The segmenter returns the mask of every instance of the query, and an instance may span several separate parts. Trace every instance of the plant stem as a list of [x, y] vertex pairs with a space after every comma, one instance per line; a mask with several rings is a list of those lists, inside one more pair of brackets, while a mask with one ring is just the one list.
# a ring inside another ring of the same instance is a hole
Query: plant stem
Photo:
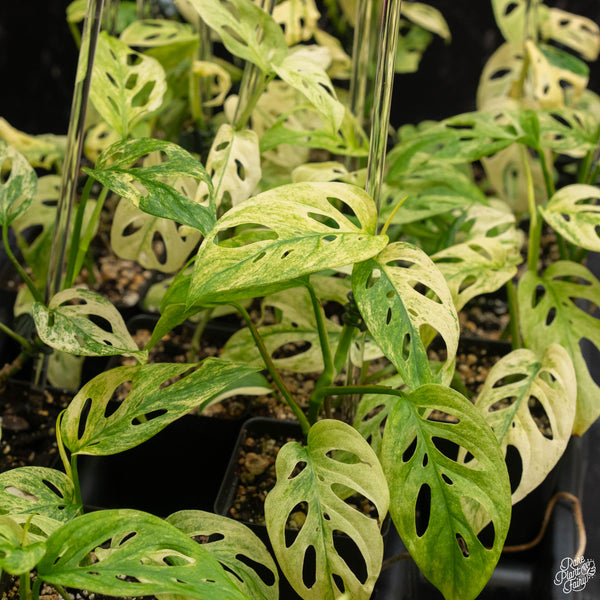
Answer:
[[33, 345], [27, 339], [20, 335], [4, 324], [5, 323], [0, 322], [0, 332], [4, 333], [16, 341], [23, 349], [29, 355], [35, 354], [35, 349]]
[[80, 506], [82, 505], [81, 487], [80, 486], [78, 473], [77, 458], [78, 458], [77, 454], [72, 454], [70, 462], [71, 468], [71, 479], [73, 483], [74, 487], [75, 495], [75, 503]]
[[405, 393], [399, 390], [379, 385], [358, 385], [356, 386], [331, 386], [321, 388], [316, 395], [322, 398], [327, 396], [346, 395], [353, 395], [376, 394], [391, 395], [401, 397], [405, 397]]
[[73, 476], [71, 464], [67, 456], [66, 449], [63, 442], [62, 438], [61, 427], [61, 423], [63, 415], [66, 409], [58, 415], [56, 425], [56, 431], [57, 445], [60, 457], [67, 476], [73, 481]]
[[401, 7], [401, 0], [383, 0], [383, 5], [378, 53], [377, 70], [375, 82], [375, 95], [371, 117], [372, 127], [370, 138], [370, 147], [367, 170], [366, 190], [375, 202], [379, 213], [387, 144], [388, 130], [395, 69], [395, 63]]
[[37, 289], [33, 281], [25, 271], [12, 252], [8, 238], [8, 227], [2, 226], [2, 236], [4, 248], [7, 255], [15, 267], [21, 277], [26, 284], [29, 290], [36, 301], [43, 303], [43, 299], [40, 293]]
[[195, 329], [193, 335], [190, 345], [190, 349], [188, 355], [188, 362], [192, 363], [198, 360], [200, 349], [200, 340], [208, 322], [210, 319], [214, 310], [213, 308], [207, 308], [203, 313], [200, 320]]
[[294, 400], [286, 387], [273, 363], [271, 358], [264, 344], [263, 340], [251, 319], [247, 311], [239, 304], [231, 303], [238, 311], [246, 322], [249, 328], [266, 367], [279, 391], [294, 413], [300, 424], [304, 435], [307, 435], [311, 425], [302, 410]]
[[31, 589], [30, 570], [25, 573], [21, 573], [20, 577], [19, 594], [20, 600], [31, 600]]
[[[537, 274], [537, 268], [539, 255], [542, 225], [543, 221], [538, 217], [533, 180], [530, 167], [528, 162], [525, 148], [521, 145], [520, 149], [523, 163], [526, 175], [527, 187], [527, 195], [530, 218], [530, 222], [528, 248], [527, 259], [528, 257], [528, 268], [532, 273]], [[540, 159], [543, 160], [540, 154]]]

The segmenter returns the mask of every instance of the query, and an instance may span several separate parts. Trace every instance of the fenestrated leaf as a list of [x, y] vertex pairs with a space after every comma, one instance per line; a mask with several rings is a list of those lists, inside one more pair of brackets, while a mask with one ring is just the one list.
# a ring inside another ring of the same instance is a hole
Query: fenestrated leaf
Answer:
[[191, 25], [167, 19], [142, 19], [132, 23], [120, 34], [120, 40], [129, 46], [138, 47], [150, 47], [150, 48], [178, 43], [192, 42], [197, 41], [198, 37]]
[[528, 271], [523, 276], [518, 287], [519, 316], [523, 338], [526, 346], [541, 354], [553, 342], [565, 347], [573, 362], [577, 381], [577, 410], [572, 433], [581, 436], [600, 415], [600, 387], [594, 380], [584, 358], [583, 351], [586, 344], [600, 350], [600, 319], [587, 311], [586, 306], [597, 306], [600, 295], [600, 283], [588, 269], [582, 265], [569, 261], [560, 261], [553, 264], [540, 276]]
[[517, 264], [522, 261], [520, 256], [496, 239], [480, 237], [472, 239], [468, 242], [452, 246], [435, 254], [431, 258], [446, 279], [457, 311], [461, 310], [468, 301], [478, 295], [496, 291], [516, 274]]
[[265, 74], [272, 72], [272, 66], [274, 62], [280, 62], [288, 53], [287, 44], [283, 33], [279, 25], [271, 16], [249, 0], [232, 0], [227, 5], [217, 0], [189, 0], [203, 20], [212, 28], [216, 30], [225, 46], [232, 54], [249, 61], [258, 66]]
[[[279, 592], [278, 586], [279, 578], [277, 568], [271, 555], [258, 537], [248, 527], [237, 521], [216, 514], [195, 510], [184, 510], [171, 515], [165, 520], [191, 537], [207, 539], [202, 544], [203, 548], [234, 573], [231, 580], [252, 600], [277, 600]], [[253, 568], [255, 563], [260, 569]]]
[[273, 7], [273, 17], [283, 28], [288, 46], [292, 46], [302, 42], [308, 41], [318, 29], [318, 21], [320, 14], [314, 0], [284, 0]]
[[536, 32], [532, 29], [538, 20], [532, 15], [547, 7], [540, 7], [540, 0], [492, 0], [492, 5], [496, 21], [505, 39], [516, 46], [522, 43], [524, 39], [535, 37]]
[[27, 211], [35, 195], [37, 186], [37, 176], [25, 157], [12, 147], [7, 144], [4, 140], [0, 139], [0, 226], [7, 227], [21, 214]]
[[[335, 183], [302, 183], [282, 186], [258, 195], [224, 214], [204, 240], [196, 258], [194, 275], [189, 289], [188, 307], [210, 304], [226, 303], [244, 298], [262, 295], [297, 285], [295, 279], [328, 268], [339, 267], [364, 260], [378, 253], [387, 243], [387, 236], [375, 235], [376, 213], [374, 202], [363, 190], [349, 184]], [[357, 225], [333, 205], [338, 202], [356, 214]], [[232, 238], [223, 232], [234, 233]], [[235, 230], [244, 225], [244, 230]]]
[[549, 8], [547, 15], [540, 23], [540, 30], [543, 37], [554, 41], [573, 50], [579, 54], [586, 60], [592, 62], [596, 60], [600, 51], [600, 28], [597, 23], [588, 18], [570, 13], [557, 8]]
[[491, 198], [488, 205], [475, 204], [467, 208], [464, 214], [463, 222], [456, 234], [456, 241], [465, 242], [479, 237], [483, 237], [497, 240], [503, 243], [513, 253], [520, 253], [523, 241], [523, 232], [517, 228], [515, 215], [508, 204], [498, 199]]
[[[211, 179], [202, 164], [190, 154], [175, 144], [160, 140], [144, 138], [140, 139], [117, 142], [104, 151], [98, 160], [95, 169], [83, 169], [116, 194], [131, 201], [135, 206], [152, 215], [169, 219], [195, 228], [205, 234], [215, 223], [213, 191]], [[200, 204], [177, 189], [177, 179], [192, 179], [208, 187], [209, 197], [208, 205]], [[158, 152], [166, 159], [139, 167], [131, 167], [135, 162], [153, 152]]]
[[127, 44], [101, 31], [98, 40], [90, 89], [90, 100], [105, 121], [123, 138], [127, 138], [133, 126], [161, 106], [167, 88], [165, 73], [159, 62], [153, 58], [133, 51]]
[[33, 306], [33, 314], [38, 334], [43, 342], [56, 349], [77, 355], [90, 356], [104, 356], [124, 354], [135, 356], [142, 361], [147, 360], [147, 352], [139, 350], [137, 345], [129, 333], [121, 315], [111, 302], [93, 291], [83, 289], [74, 288], [64, 290], [54, 295], [47, 307], [37, 301]]
[[[423, 251], [408, 243], [398, 242], [390, 245], [375, 258], [356, 265], [352, 278], [353, 293], [362, 316], [370, 332], [379, 346], [394, 365], [410, 389], [414, 389], [425, 383], [439, 381], [448, 383], [452, 377], [459, 333], [458, 319], [450, 291], [440, 271]], [[437, 331], [446, 345], [447, 357], [438, 376], [433, 374], [427, 356], [426, 349]]]
[[513, 504], [519, 501], [542, 482], [564, 452], [570, 437], [575, 416], [577, 388], [576, 377], [571, 360], [566, 350], [557, 344], [550, 344], [542, 355], [527, 349], [515, 350], [496, 363], [489, 372], [475, 405], [494, 431], [504, 453], [510, 445], [517, 449], [522, 461], [522, 473], [519, 483], [512, 495]]
[[[458, 392], [439, 384], [423, 386], [395, 402], [389, 414], [384, 432], [381, 459], [390, 488], [390, 514], [403, 541], [420, 570], [442, 593], [446, 600], [471, 600], [477, 597], [491, 575], [500, 556], [510, 521], [511, 508], [509, 479], [501, 450], [493, 432], [472, 404]], [[493, 542], [486, 540], [487, 547], [477, 538], [481, 525], [473, 520], [470, 511], [472, 505], [478, 505], [493, 523]], [[470, 462], [462, 463], [457, 460], [457, 453], [461, 448], [472, 455]], [[439, 421], [429, 416], [433, 410], [438, 411]]]
[[[102, 594], [124, 596], [150, 596], [161, 593], [174, 593], [201, 600], [208, 598], [216, 600], [249, 600], [248, 596], [240, 591], [216, 559], [202, 546], [175, 527], [153, 515], [133, 510], [110, 510], [89, 513], [72, 520], [50, 536], [46, 543], [46, 554], [38, 565], [38, 576], [46, 582]], [[110, 541], [110, 549], [100, 547]]]
[[0, 474], [0, 514], [17, 515], [27, 515], [38, 514], [62, 522], [68, 521], [80, 512], [82, 507], [76, 503], [74, 486], [72, 480], [63, 473], [54, 469], [35, 466], [27, 466], [13, 469]]
[[600, 206], [597, 202], [600, 198], [600, 189], [595, 186], [579, 184], [572, 184], [564, 187], [554, 194], [547, 204], [539, 209], [545, 220], [562, 236], [577, 246], [598, 252], [600, 248]]
[[406, 2], [402, 9], [402, 15], [406, 18], [417, 24], [424, 29], [438, 35], [448, 43], [451, 39], [451, 34], [448, 26], [441, 12], [430, 5], [418, 2]]
[[[61, 423], [61, 430], [64, 443], [73, 454], [108, 455], [118, 453], [138, 445], [160, 431], [170, 423], [197, 407], [200, 412], [222, 393], [258, 370], [245, 365], [210, 357], [197, 364], [159, 363], [115, 368], [100, 374], [84, 385], [64, 413]], [[107, 405], [117, 387], [127, 382], [131, 382], [131, 390], [115, 411], [107, 415]]]
[[[121, 258], [134, 260], [147, 269], [152, 269], [167, 273], [173, 273], [184, 265], [201, 238], [200, 231], [181, 228], [172, 220], [154, 216], [142, 211], [125, 199], [121, 199], [114, 213], [111, 228], [111, 246], [116, 255]], [[157, 241], [163, 242], [157, 245]]]
[[597, 141], [597, 121], [584, 111], [567, 108], [561, 108], [536, 111], [540, 129], [539, 136], [541, 146], [559, 153], [567, 154], [574, 157], [581, 158], [588, 152], [595, 148]]
[[[226, 204], [234, 206], [248, 199], [254, 191], [261, 179], [261, 167], [259, 141], [255, 132], [251, 130], [236, 131], [231, 125], [225, 123], [219, 128], [212, 145], [207, 160], [206, 168], [214, 184], [214, 193], [216, 206], [221, 206], [227, 198]], [[200, 194], [209, 192], [210, 188], [205, 184], [201, 184]]]
[[[265, 517], [270, 540], [281, 568], [294, 589], [306, 600], [332, 600], [344, 592], [356, 600], [369, 598], [380, 570], [383, 553], [383, 543], [380, 532], [381, 523], [387, 512], [389, 498], [387, 485], [377, 457], [364, 439], [350, 426], [340, 421], [324, 420], [317, 422], [309, 431], [306, 448], [296, 442], [289, 442], [279, 452], [276, 464], [277, 483], [265, 500]], [[357, 548], [363, 559], [363, 573], [355, 572], [336, 548], [333, 537], [334, 532], [346, 534]], [[292, 545], [286, 543], [285, 528], [288, 518], [302, 502], [306, 504], [306, 519]], [[348, 490], [368, 499], [375, 506], [377, 518], [369, 516], [345, 501]], [[308, 553], [314, 555], [316, 570], [311, 576], [302, 573]], [[337, 453], [341, 451], [349, 460], [343, 460]], [[303, 467], [298, 474], [295, 467]]]
[[12, 575], [19, 575], [30, 572], [45, 553], [45, 544], [42, 542], [24, 543], [24, 534], [23, 530], [12, 518], [5, 516], [0, 516], [0, 572], [5, 571]]

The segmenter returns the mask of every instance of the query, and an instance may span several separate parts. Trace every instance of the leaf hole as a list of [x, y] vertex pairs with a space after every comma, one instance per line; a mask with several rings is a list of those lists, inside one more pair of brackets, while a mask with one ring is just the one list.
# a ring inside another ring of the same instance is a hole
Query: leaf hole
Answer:
[[449, 439], [436, 436], [432, 436], [431, 440], [438, 451], [446, 457], [453, 461], [457, 461], [460, 447], [459, 445]]
[[326, 226], [333, 229], [340, 229], [340, 226], [338, 222], [330, 216], [325, 214], [312, 212], [308, 212], [307, 216], [313, 220]]
[[487, 524], [477, 535], [477, 537], [480, 542], [486, 549], [491, 550], [493, 547], [495, 539], [495, 529], [493, 521], [489, 520]]
[[442, 473], [441, 476], [444, 482], [448, 485], [453, 485], [453, 482], [451, 478], [444, 473]]
[[589, 375], [597, 386], [600, 386], [600, 369], [591, 367], [600, 365], [600, 350], [594, 342], [588, 338], [582, 337], [579, 341], [579, 346], [581, 353], [584, 358]]
[[55, 485], [51, 482], [43, 478], [42, 482], [53, 494], [62, 499], [64, 499], [64, 495], [63, 494], [56, 485]]
[[146, 413], [142, 416], [135, 417], [131, 422], [132, 425], [136, 426], [155, 419], [167, 413], [169, 409], [157, 409], [153, 411]]
[[334, 584], [338, 590], [340, 594], [344, 594], [345, 590], [345, 586], [342, 577], [336, 574], [337, 573], [332, 573], [332, 577]]
[[[286, 522], [286, 528], [297, 531], [301, 531], [305, 523], [309, 508], [307, 502], [303, 501], [294, 506], [289, 513]], [[286, 536], [286, 547], [290, 547], [295, 540]]]
[[548, 439], [553, 439], [553, 433], [549, 418], [543, 406], [537, 397], [531, 395], [528, 400], [528, 407], [530, 414], [534, 421], [538, 429], [543, 436]]
[[516, 402], [517, 398], [515, 395], [510, 397], [506, 397], [499, 400], [490, 405], [487, 411], [491, 413], [496, 411], [505, 409], [511, 406]]
[[243, 554], [236, 555], [236, 559], [243, 563], [249, 567], [255, 572], [265, 585], [269, 586], [273, 586], [276, 580], [273, 572], [268, 567], [263, 564], [258, 562]]
[[364, 585], [368, 577], [368, 569], [364, 558], [357, 545], [351, 537], [347, 536], [344, 532], [337, 530], [333, 530], [333, 542], [335, 549], [340, 557], [360, 582]]
[[4, 489], [6, 493], [15, 497], [31, 502], [38, 502], [39, 498], [26, 490], [12, 486], [6, 486]]
[[531, 308], [535, 308], [542, 300], [545, 297], [546, 293], [544, 286], [538, 285], [535, 289], [532, 296], [531, 301]]
[[429, 461], [427, 453], [424, 453], [422, 462], [422, 466], [425, 467], [426, 467]]
[[386, 325], [389, 325], [392, 319], [392, 311], [391, 307], [388, 307], [387, 313], [386, 316]]
[[78, 439], [81, 440], [85, 432], [87, 422], [91, 408], [92, 404], [92, 399], [88, 397], [83, 404], [80, 412], [78, 426]]
[[309, 341], [298, 341], [284, 344], [275, 349], [271, 354], [273, 359], [282, 359], [294, 357], [307, 353], [311, 349], [312, 345]]
[[306, 461], [301, 461], [297, 462], [292, 471], [288, 477], [288, 479], [293, 479], [299, 475], [306, 467], [307, 465]]
[[306, 588], [310, 589], [316, 582], [316, 552], [314, 546], [310, 545], [306, 549], [303, 560], [302, 569], [302, 580]]
[[519, 485], [523, 474], [523, 465], [521, 456], [519, 450], [514, 445], [508, 444], [506, 450], [505, 462], [507, 466], [510, 482], [511, 490], [511, 494], [515, 492]]
[[425, 533], [428, 527], [429, 523], [431, 508], [431, 487], [425, 483], [420, 486], [415, 506], [415, 528], [417, 537], [422, 537]]
[[402, 460], [404, 463], [409, 462], [414, 455], [417, 447], [417, 437], [415, 437], [409, 445], [404, 451], [402, 454]]
[[549, 326], [553, 322], [556, 317], [556, 311], [555, 307], [551, 307], [547, 313], [545, 323], [546, 326]]
[[458, 545], [459, 548], [462, 554], [465, 558], [469, 558], [469, 550], [466, 542], [462, 535], [460, 533], [456, 533], [456, 538]]
[[240, 160], [239, 159], [235, 159], [236, 172], [238, 177], [241, 181], [245, 181], [246, 177], [246, 171], [244, 166]]

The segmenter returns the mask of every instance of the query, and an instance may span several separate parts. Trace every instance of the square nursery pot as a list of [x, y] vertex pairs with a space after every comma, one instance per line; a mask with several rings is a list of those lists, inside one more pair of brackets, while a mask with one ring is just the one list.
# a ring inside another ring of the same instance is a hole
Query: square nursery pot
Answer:
[[[302, 441], [303, 437], [299, 423], [295, 421], [290, 421], [265, 417], [252, 417], [245, 422], [241, 429], [214, 506], [214, 512], [230, 517], [237, 518], [252, 530], [263, 542], [271, 553], [273, 553], [265, 525], [254, 521], [253, 516], [249, 520], [242, 518], [244, 514], [237, 509], [235, 499], [238, 487], [241, 483], [239, 472], [239, 465], [242, 458], [241, 450], [248, 438], [262, 438], [281, 446], [288, 441]], [[339, 553], [359, 579], [366, 574], [366, 567], [363, 558], [354, 542], [347, 535], [334, 535], [334, 544]], [[297, 600], [301, 598], [292, 588], [280, 570], [280, 579], [279, 596], [280, 600]], [[291, 545], [298, 534], [298, 530], [286, 529], [286, 543]], [[382, 534], [385, 538], [389, 529], [389, 519], [385, 519], [382, 528]], [[303, 567], [310, 573], [312, 567], [309, 558]], [[256, 510], [262, 510], [262, 501], [260, 507]], [[267, 491], [267, 484], [263, 490]]]

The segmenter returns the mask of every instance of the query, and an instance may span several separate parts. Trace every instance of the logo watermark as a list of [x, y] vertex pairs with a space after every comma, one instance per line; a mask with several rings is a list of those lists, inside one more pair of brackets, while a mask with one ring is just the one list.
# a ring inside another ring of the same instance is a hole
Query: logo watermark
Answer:
[[562, 586], [562, 589], [565, 594], [582, 591], [588, 582], [596, 573], [596, 568], [594, 560], [590, 559], [586, 559], [582, 556], [574, 559], [566, 557], [561, 561], [559, 569], [554, 578], [554, 584], [558, 586]]

